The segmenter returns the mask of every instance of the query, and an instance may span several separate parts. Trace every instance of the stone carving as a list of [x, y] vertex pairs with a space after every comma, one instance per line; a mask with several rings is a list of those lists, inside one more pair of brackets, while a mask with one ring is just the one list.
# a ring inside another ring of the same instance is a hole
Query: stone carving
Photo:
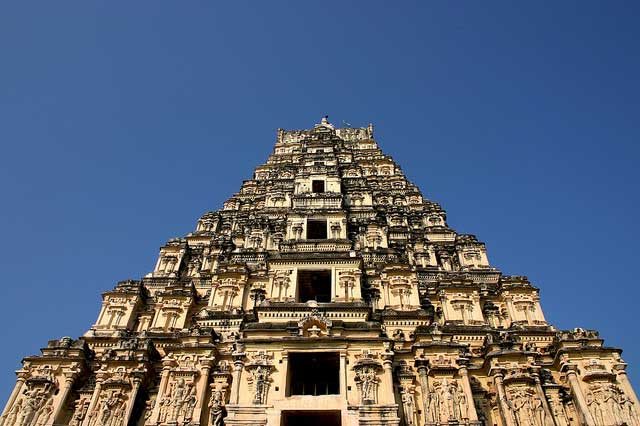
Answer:
[[410, 426], [415, 424], [415, 402], [414, 398], [413, 389], [407, 390], [401, 394], [401, 397], [403, 408], [405, 423], [406, 426]]
[[448, 422], [451, 420], [461, 421], [467, 418], [468, 408], [468, 401], [462, 390], [455, 379], [446, 379], [434, 380], [432, 389], [429, 395], [429, 399], [428, 403], [430, 419], [433, 423], [444, 422]]
[[[279, 131], [273, 153], [219, 210], [203, 214], [194, 233], [171, 240], [162, 248], [151, 273], [138, 280], [124, 281], [105, 293], [96, 324], [78, 342], [66, 337], [43, 348], [43, 355], [26, 358], [1, 420], [0, 426], [47, 426], [68, 421], [71, 426], [136, 426], [259, 425], [278, 423], [277, 413], [288, 410], [335, 410], [328, 402], [344, 407], [346, 396], [359, 407], [343, 414], [343, 422], [362, 425], [397, 426], [401, 420], [409, 426], [493, 425], [510, 426], [574, 426], [585, 419], [594, 426], [639, 426], [640, 405], [629, 387], [624, 361], [592, 330], [559, 331], [547, 324], [539, 303], [539, 291], [524, 276], [510, 277], [489, 265], [485, 245], [474, 236], [461, 234], [448, 227], [445, 209], [427, 198], [404, 175], [401, 168], [372, 141], [373, 129], [334, 129], [326, 119], [315, 130]], [[301, 383], [294, 383], [296, 367], [286, 353], [294, 351], [329, 351], [318, 371], [331, 373], [331, 396], [314, 398], [286, 394]], [[309, 281], [301, 275], [304, 270], [326, 271]], [[326, 303], [302, 299], [318, 290]], [[359, 358], [355, 351], [380, 351]], [[208, 351], [218, 364], [199, 356]], [[552, 378], [546, 379], [541, 368], [550, 368]], [[146, 372], [134, 377], [130, 373], [139, 368]], [[144, 341], [161, 353], [141, 346]], [[177, 171], [168, 179], [182, 179]]]
[[223, 419], [226, 413], [224, 402], [224, 396], [223, 392], [218, 390], [213, 390], [211, 396], [208, 406], [210, 410], [209, 426], [223, 426]]
[[551, 412], [557, 426], [569, 426], [570, 424], [569, 419], [567, 415], [565, 407], [558, 394], [552, 394], [548, 399]]
[[510, 387], [507, 392], [507, 403], [514, 421], [517, 426], [545, 426], [546, 419], [546, 415], [542, 401], [531, 387], [526, 386]]
[[81, 397], [75, 402], [74, 411], [70, 420], [69, 426], [80, 426], [82, 423], [87, 413], [89, 406], [91, 397]]
[[38, 426], [43, 425], [49, 420], [53, 410], [51, 395], [53, 389], [52, 384], [48, 383], [43, 387], [28, 386], [24, 392], [22, 397], [15, 402], [5, 418], [3, 426]]
[[123, 392], [117, 389], [111, 389], [102, 391], [98, 402], [92, 413], [90, 413], [91, 419], [89, 423], [90, 426], [123, 426], [126, 407], [126, 397]]
[[380, 364], [368, 356], [359, 360], [354, 369], [356, 377], [355, 376], [355, 381], [360, 394], [361, 404], [365, 405], [377, 403], [377, 390], [380, 380], [378, 377], [378, 372], [381, 368]]
[[640, 426], [640, 422], [638, 415], [637, 408], [631, 399], [616, 385], [609, 383], [599, 383], [590, 385], [586, 396], [587, 404], [597, 426], [619, 425]]
[[271, 363], [271, 356], [263, 352], [257, 352], [253, 357], [251, 361], [247, 366], [250, 375], [248, 380], [252, 388], [252, 404], [261, 405], [266, 403], [271, 380], [270, 377], [274, 367]]
[[187, 424], [191, 421], [197, 400], [196, 395], [196, 389], [193, 382], [186, 382], [184, 378], [180, 377], [169, 385], [168, 391], [164, 398], [160, 401], [159, 422], [178, 423]]

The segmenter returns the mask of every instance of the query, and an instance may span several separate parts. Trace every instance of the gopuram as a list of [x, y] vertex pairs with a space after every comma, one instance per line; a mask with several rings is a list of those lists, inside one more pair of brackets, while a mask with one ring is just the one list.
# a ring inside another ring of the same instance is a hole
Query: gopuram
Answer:
[[372, 128], [336, 128], [325, 118], [311, 130], [278, 130], [273, 153], [220, 209], [202, 215], [194, 232], [161, 246], [155, 269], [141, 279], [123, 281], [104, 293], [98, 319], [81, 338], [50, 340], [40, 355], [26, 357], [0, 420], [0, 426], [264, 426], [456, 426], [640, 426], [640, 403], [629, 382], [620, 349], [606, 347], [596, 331], [577, 328], [562, 332], [546, 322], [539, 301], [539, 290], [524, 276], [506, 276], [489, 263], [485, 245], [474, 236], [458, 234], [447, 225], [445, 211], [408, 181], [397, 164], [377, 147]]

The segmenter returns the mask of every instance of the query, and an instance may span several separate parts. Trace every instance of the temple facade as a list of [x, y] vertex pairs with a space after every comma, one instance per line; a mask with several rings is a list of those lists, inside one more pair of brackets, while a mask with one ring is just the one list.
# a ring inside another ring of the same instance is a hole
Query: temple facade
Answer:
[[595, 330], [558, 330], [546, 321], [539, 302], [539, 290], [524, 276], [506, 276], [490, 264], [485, 245], [474, 236], [459, 234], [448, 226], [445, 211], [410, 182], [393, 159], [378, 148], [372, 128], [335, 128], [326, 118], [309, 130], [278, 130], [273, 153], [220, 209], [203, 214], [192, 234], [169, 240], [160, 250], [155, 269], [139, 280], [126, 280], [105, 293], [96, 321], [81, 338], [52, 340], [38, 355], [26, 357], [0, 419], [0, 426], [242, 426], [257, 425], [280, 426], [442, 426], [640, 426], [640, 403], [629, 382], [620, 349], [605, 346]]

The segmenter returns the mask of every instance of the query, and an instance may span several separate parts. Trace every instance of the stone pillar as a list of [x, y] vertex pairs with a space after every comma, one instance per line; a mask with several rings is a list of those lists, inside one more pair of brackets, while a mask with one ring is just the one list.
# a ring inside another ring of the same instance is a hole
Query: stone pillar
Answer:
[[426, 361], [425, 364], [420, 364], [417, 368], [420, 385], [421, 391], [422, 411], [423, 425], [429, 418], [429, 390], [427, 370]]
[[195, 408], [193, 422], [196, 424], [201, 424], [200, 420], [202, 416], [203, 407], [205, 404], [206, 393], [207, 391], [209, 379], [209, 373], [213, 362], [212, 358], [201, 359], [201, 368], [199, 384], [199, 391]]
[[232, 382], [230, 400], [230, 404], [236, 404], [239, 402], [240, 388], [240, 383], [242, 374], [242, 370], [244, 366], [244, 363], [242, 357], [237, 357], [234, 361], [234, 369], [233, 371]]
[[140, 372], [134, 372], [132, 390], [130, 394], [126, 412], [125, 417], [123, 420], [123, 424], [129, 424], [131, 415], [136, 401], [137, 394], [139, 390], [142, 379]]
[[460, 366], [458, 372], [461, 378], [462, 386], [467, 402], [468, 417], [469, 421], [473, 423], [478, 421], [478, 417], [475, 409], [475, 405], [468, 375], [468, 370], [466, 364], [466, 360], [459, 360], [458, 362]]
[[576, 366], [572, 364], [564, 364], [562, 368], [566, 373], [574, 398], [575, 404], [582, 423], [587, 426], [597, 426], [587, 404], [578, 379], [576, 371]]
[[74, 381], [77, 375], [75, 372], [64, 373], [65, 377], [65, 383], [63, 388], [58, 399], [58, 404], [55, 408], [53, 414], [50, 419], [51, 425], [59, 423], [59, 417], [64, 408], [70, 391], [72, 387]]
[[541, 385], [540, 377], [538, 371], [536, 371], [532, 374], [535, 382], [536, 393], [540, 399], [546, 416], [545, 426], [554, 426], [555, 424], [552, 413], [549, 406], [548, 401], [545, 395]]
[[627, 376], [626, 371], [627, 363], [622, 362], [614, 364], [613, 369], [617, 376], [618, 381], [630, 399], [634, 403], [635, 407], [640, 407], [640, 403], [637, 396], [630, 383]]
[[102, 382], [106, 379], [106, 372], [97, 372], [96, 375], [96, 382], [94, 390], [90, 403], [87, 409], [87, 413], [82, 423], [82, 426], [88, 426], [90, 422], [93, 415], [93, 411], [98, 401], [99, 396], [101, 391]]
[[281, 397], [287, 395], [288, 377], [287, 378], [288, 366], [288, 359], [289, 355], [288, 351], [282, 351], [282, 362], [280, 370], [280, 384], [279, 386], [282, 392]]
[[503, 424], [507, 426], [515, 426], [512, 413], [507, 399], [503, 382], [503, 378], [504, 376], [502, 371], [498, 371], [493, 374], [494, 380], [495, 385], [497, 390], [499, 406], [502, 417]]
[[170, 373], [174, 362], [174, 360], [170, 358], [165, 358], [162, 363], [163, 363], [163, 369], [158, 391], [156, 398], [155, 405], [152, 414], [150, 418], [150, 423], [157, 423], [160, 414], [160, 410], [169, 380]]
[[347, 380], [346, 359], [347, 355], [346, 351], [340, 351], [339, 377], [340, 395], [346, 399], [347, 397]]
[[2, 423], [4, 423], [4, 419], [13, 405], [22, 388], [22, 387], [28, 376], [28, 372], [25, 370], [18, 370], [16, 373], [17, 377], [15, 386], [6, 404], [2, 413]]
[[378, 404], [395, 404], [395, 398], [394, 394], [393, 385], [392, 364], [393, 352], [391, 352], [383, 355], [383, 378], [382, 383], [383, 393], [381, 397], [379, 396]]

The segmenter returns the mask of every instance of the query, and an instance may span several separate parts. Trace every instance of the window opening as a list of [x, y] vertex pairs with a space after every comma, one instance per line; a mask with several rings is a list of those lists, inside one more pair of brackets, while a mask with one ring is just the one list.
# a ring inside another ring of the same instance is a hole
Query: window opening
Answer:
[[315, 193], [321, 193], [325, 192], [325, 184], [324, 180], [313, 180], [312, 183], [312, 192]]
[[298, 272], [298, 301], [304, 303], [310, 300], [314, 300], [321, 303], [329, 303], [331, 300], [331, 270], [302, 270]]
[[299, 395], [308, 395], [315, 396], [339, 394], [339, 357], [338, 353], [332, 352], [313, 352], [311, 353], [290, 353], [288, 364], [288, 376], [289, 390], [286, 396]]
[[327, 239], [327, 220], [309, 219], [307, 221], [307, 239]]
[[281, 426], [341, 426], [341, 415], [340, 411], [328, 410], [317, 411], [307, 410], [303, 410], [291, 411], [287, 410], [282, 412], [281, 421]]

